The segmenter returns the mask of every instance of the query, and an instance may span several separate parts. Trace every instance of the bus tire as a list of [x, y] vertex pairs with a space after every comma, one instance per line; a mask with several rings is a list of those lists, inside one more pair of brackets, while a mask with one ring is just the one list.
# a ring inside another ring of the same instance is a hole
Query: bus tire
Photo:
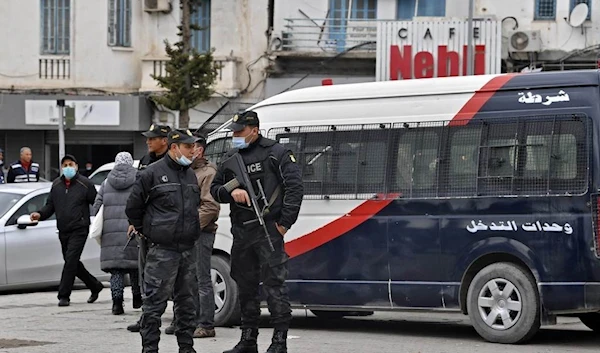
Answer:
[[517, 265], [510, 263], [496, 263], [487, 266], [478, 272], [471, 283], [467, 295], [467, 310], [472, 324], [479, 335], [489, 342], [508, 344], [522, 343], [532, 338], [538, 331], [540, 327], [540, 300], [534, 279], [528, 271]]
[[586, 326], [592, 330], [596, 332], [600, 332], [600, 313], [588, 313], [584, 314], [578, 315], [582, 323]]
[[[215, 326], [222, 326], [229, 327], [239, 324], [241, 315], [238, 294], [238, 288], [236, 283], [232, 278], [230, 274], [230, 263], [228, 259], [218, 255], [211, 256], [211, 277], [213, 281], [213, 286], [215, 298]], [[217, 302], [220, 297], [222, 304]]]

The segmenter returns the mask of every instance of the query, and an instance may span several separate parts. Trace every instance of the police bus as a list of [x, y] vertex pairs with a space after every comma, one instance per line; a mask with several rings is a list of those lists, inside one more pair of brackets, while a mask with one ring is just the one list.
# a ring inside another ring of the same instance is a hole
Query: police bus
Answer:
[[[382, 310], [424, 309], [458, 311], [468, 315], [476, 331], [488, 342], [517, 343], [530, 339], [543, 325], [556, 323], [557, 315], [578, 316], [585, 325], [596, 331], [600, 330], [600, 260], [598, 211], [600, 182], [600, 73], [596, 71], [570, 71], [546, 73], [489, 75], [324, 86], [291, 91], [269, 98], [252, 107], [259, 115], [262, 134], [292, 149], [302, 170], [305, 195], [299, 219], [285, 237], [289, 258], [289, 294], [294, 307], [310, 309], [318, 315], [338, 316]], [[223, 204], [215, 248], [219, 321], [236, 319], [236, 289], [228, 274], [228, 255], [231, 244], [229, 208]], [[231, 146], [230, 135], [224, 125], [209, 136], [208, 157], [216, 163]]]

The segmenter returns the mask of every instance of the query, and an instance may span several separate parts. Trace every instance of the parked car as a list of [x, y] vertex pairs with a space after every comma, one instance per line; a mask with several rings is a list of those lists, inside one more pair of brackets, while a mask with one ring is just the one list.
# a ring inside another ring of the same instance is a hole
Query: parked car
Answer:
[[[101, 166], [92, 173], [89, 178], [92, 182], [93, 184], [97, 185], [101, 185], [102, 183], [107, 177], [109, 173], [114, 167], [115, 163], [111, 162], [112, 163], [108, 163]], [[139, 161], [139, 160], [134, 160], [134, 162], [133, 166], [138, 169]]]
[[[45, 204], [52, 184], [45, 182], [37, 183], [9, 184], [0, 185], [0, 291], [19, 289], [27, 289], [42, 288], [59, 285], [62, 269], [64, 263], [54, 216], [47, 220], [32, 224], [29, 217], [31, 213], [38, 210]], [[95, 240], [88, 239], [82, 255], [81, 260], [90, 273], [102, 281], [107, 281], [110, 275], [100, 270], [100, 247]]]

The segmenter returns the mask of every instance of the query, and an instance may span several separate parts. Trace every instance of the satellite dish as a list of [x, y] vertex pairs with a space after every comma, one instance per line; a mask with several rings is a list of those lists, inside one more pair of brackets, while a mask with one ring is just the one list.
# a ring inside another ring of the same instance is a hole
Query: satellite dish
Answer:
[[580, 3], [574, 7], [570, 15], [569, 20], [569, 24], [573, 27], [578, 27], [582, 25], [586, 20], [589, 12], [589, 8], [587, 4], [585, 3]]

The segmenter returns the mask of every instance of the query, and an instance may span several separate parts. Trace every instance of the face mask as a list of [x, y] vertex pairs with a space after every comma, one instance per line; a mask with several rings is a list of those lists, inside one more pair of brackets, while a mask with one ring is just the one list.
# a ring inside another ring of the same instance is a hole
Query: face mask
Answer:
[[71, 167], [64, 167], [63, 169], [62, 167], [63, 176], [64, 174], [65, 178], [70, 180], [71, 179], [76, 175], [76, 171], [75, 168]]
[[236, 149], [243, 149], [248, 147], [250, 143], [246, 142], [246, 137], [250, 136], [251, 133], [249, 133], [249, 134], [245, 136], [235, 137], [232, 138], [232, 147]]
[[178, 157], [177, 161], [180, 165], [185, 166], [189, 166], [192, 162], [193, 161], [184, 156], [183, 155], [179, 149], [179, 146], [178, 148], [179, 152], [181, 155], [182, 156]]

